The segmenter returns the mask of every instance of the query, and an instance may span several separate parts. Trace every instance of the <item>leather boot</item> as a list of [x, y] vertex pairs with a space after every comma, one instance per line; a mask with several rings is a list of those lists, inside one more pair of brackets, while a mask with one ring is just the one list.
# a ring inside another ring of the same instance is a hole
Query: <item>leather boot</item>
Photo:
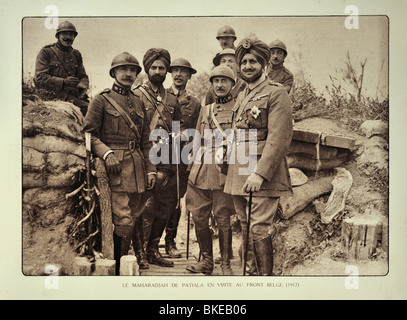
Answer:
[[116, 262], [116, 268], [115, 273], [116, 275], [120, 275], [120, 259], [123, 255], [127, 255], [130, 247], [131, 239], [131, 231], [127, 232], [120, 232], [120, 235], [116, 233], [114, 233], [113, 242], [114, 240], [114, 258]]
[[177, 230], [179, 223], [181, 212], [180, 208], [178, 208], [173, 211], [167, 223], [165, 231], [166, 232], [165, 241], [165, 249], [167, 254], [172, 258], [180, 258], [182, 257], [181, 253], [177, 248], [175, 241], [176, 236], [177, 234]]
[[[230, 244], [229, 251], [229, 258], [232, 259], [233, 259], [234, 255], [233, 256], [232, 239], [232, 230], [230, 227], [230, 232], [228, 234], [229, 239], [230, 237], [229, 244]], [[221, 251], [220, 249], [219, 251], [219, 255], [214, 261], [215, 264], [220, 264], [222, 260]]]
[[[247, 254], [246, 269], [246, 275], [253, 276], [257, 275], [257, 268], [254, 254], [253, 243], [253, 242], [250, 236]], [[242, 243], [240, 247], [239, 254], [240, 257], [242, 262], [242, 266], [243, 268], [244, 255], [246, 248], [247, 235], [247, 231], [246, 226], [242, 227]]]
[[272, 275], [273, 263], [273, 250], [271, 237], [267, 235], [267, 237], [260, 240], [254, 242], [254, 251], [258, 270], [258, 274], [262, 276]]
[[200, 249], [202, 260], [195, 265], [187, 266], [185, 269], [193, 273], [202, 273], [208, 275], [212, 274], [214, 266], [213, 259], [213, 247], [212, 236], [209, 228], [200, 230], [196, 230], [196, 235]]
[[148, 269], [149, 267], [146, 254], [144, 249], [143, 228], [143, 218], [144, 217], [140, 216], [135, 219], [135, 223], [133, 233], [132, 241], [133, 249], [137, 258], [138, 263], [140, 269]]
[[159, 250], [159, 243], [164, 230], [166, 224], [166, 220], [157, 217], [152, 223], [149, 241], [147, 245], [147, 255], [148, 263], [164, 267], [173, 267], [174, 263], [173, 262], [163, 258]]
[[222, 260], [221, 261], [221, 266], [222, 274], [225, 275], [233, 275], [230, 262], [230, 251], [231, 243], [230, 245], [231, 237], [231, 229], [224, 230], [220, 229], [219, 230], [219, 248], [220, 246]]

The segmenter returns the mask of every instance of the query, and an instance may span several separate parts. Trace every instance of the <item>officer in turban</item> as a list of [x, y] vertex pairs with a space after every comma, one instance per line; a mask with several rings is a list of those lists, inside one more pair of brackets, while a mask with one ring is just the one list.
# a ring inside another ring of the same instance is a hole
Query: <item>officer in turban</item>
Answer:
[[[272, 275], [273, 263], [273, 249], [271, 236], [273, 228], [273, 221], [279, 205], [280, 196], [292, 193], [292, 189], [286, 157], [292, 138], [292, 105], [289, 97], [283, 86], [267, 79], [265, 72], [265, 68], [270, 58], [270, 50], [266, 43], [256, 39], [245, 38], [241, 41], [237, 48], [235, 53], [241, 76], [247, 83], [246, 89], [239, 94], [234, 110], [232, 128], [236, 129], [234, 148], [235, 159], [243, 158], [248, 161], [239, 161], [229, 164], [224, 192], [232, 195], [236, 212], [242, 226], [242, 235], [243, 251], [248, 253], [253, 249], [254, 259], [247, 255], [247, 260], [251, 268], [255, 264], [256, 268], [249, 269], [249, 274]], [[250, 229], [247, 233], [248, 216], [250, 220]], [[252, 196], [251, 208], [249, 201]]]
[[[178, 170], [178, 164], [172, 162], [172, 157], [173, 147], [172, 143], [173, 137], [178, 133], [177, 130], [182, 130], [182, 125], [181, 110], [176, 96], [164, 88], [163, 84], [170, 66], [171, 58], [170, 54], [166, 49], [160, 48], [150, 48], [145, 54], [143, 58], [144, 69], [148, 77], [147, 81], [133, 89], [134, 93], [144, 102], [145, 112], [153, 136], [157, 137], [153, 149], [156, 152], [150, 152], [150, 158], [156, 158], [152, 161], [156, 164], [157, 172], [157, 176], [155, 188], [149, 192], [148, 199], [143, 214], [144, 220], [145, 242], [147, 258], [149, 263], [165, 267], [171, 267], [175, 264], [171, 261], [163, 258], [159, 251], [158, 246], [170, 215], [179, 204], [178, 194], [179, 188], [179, 180], [177, 176]], [[180, 128], [172, 127], [176, 122], [180, 123]]]

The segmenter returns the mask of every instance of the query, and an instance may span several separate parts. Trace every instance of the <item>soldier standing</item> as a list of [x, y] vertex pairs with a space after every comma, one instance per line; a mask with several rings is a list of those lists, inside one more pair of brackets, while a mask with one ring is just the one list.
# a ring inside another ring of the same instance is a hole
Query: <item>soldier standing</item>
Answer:
[[74, 104], [80, 108], [83, 115], [85, 115], [88, 107], [88, 100], [87, 91], [89, 88], [89, 80], [84, 67], [81, 52], [71, 47], [78, 33], [74, 25], [67, 21], [63, 21], [58, 27], [55, 36], [58, 40], [56, 43], [48, 45], [42, 48], [36, 58], [35, 77], [35, 84], [37, 88], [44, 89], [54, 92], [57, 98], [64, 101], [68, 101]]
[[217, 33], [216, 39], [218, 40], [221, 47], [223, 49], [229, 48], [236, 49], [234, 43], [237, 38], [236, 35], [235, 30], [231, 27], [227, 25], [225, 25], [220, 28]]
[[[149, 140], [150, 130], [143, 107], [143, 101], [134, 95], [131, 90], [131, 86], [140, 72], [141, 68], [137, 59], [126, 51], [115, 57], [112, 61], [110, 71], [110, 76], [115, 79], [112, 89], [105, 89], [90, 102], [88, 113], [85, 117], [84, 131], [91, 133], [91, 143], [94, 154], [105, 161], [111, 192], [111, 205], [114, 228], [114, 254], [116, 262], [116, 275], [118, 273], [121, 256], [127, 255], [132, 240], [140, 268], [148, 268], [148, 266], [142, 244], [142, 209], [145, 203], [145, 191], [152, 188], [155, 183], [155, 167], [149, 160], [149, 154], [152, 144]], [[130, 117], [130, 121], [126, 121], [126, 117]], [[134, 124], [131, 129], [130, 124]]]
[[[201, 106], [200, 102], [193, 96], [187, 92], [186, 87], [189, 80], [196, 71], [191, 65], [189, 61], [183, 58], [179, 58], [172, 61], [169, 70], [172, 75], [173, 82], [170, 88], [168, 88], [168, 92], [173, 94], [177, 97], [181, 110], [181, 114], [184, 129], [195, 129]], [[176, 246], [175, 239], [177, 234], [177, 230], [181, 213], [181, 208], [179, 205], [170, 215], [169, 219], [166, 226], [165, 245], [166, 253], [172, 258], [181, 258], [181, 254]], [[179, 200], [183, 197], [186, 191], [188, 178], [187, 164], [180, 160], [179, 169]], [[183, 146], [188, 143], [187, 141], [180, 144], [180, 148], [182, 151]]]
[[[221, 251], [221, 266], [223, 275], [231, 275], [230, 258], [231, 237], [230, 216], [235, 213], [233, 209], [233, 201], [231, 196], [222, 192], [226, 175], [220, 172], [215, 161], [215, 152], [219, 143], [219, 137], [223, 139], [228, 134], [226, 130], [231, 128], [232, 116], [232, 110], [235, 102], [230, 93], [235, 81], [235, 75], [229, 67], [222, 65], [212, 69], [210, 79], [217, 97], [215, 102], [204, 106], [201, 110], [198, 121], [197, 128], [203, 143], [197, 157], [192, 165], [190, 173], [186, 196], [187, 209], [192, 213], [192, 217], [195, 224], [195, 229], [202, 259], [197, 265], [186, 267], [190, 272], [197, 273], [212, 274], [214, 265], [213, 258], [213, 244], [211, 232], [209, 228], [209, 220], [212, 210], [219, 229], [219, 244]], [[193, 144], [200, 143], [201, 139], [195, 138]]]
[[163, 86], [170, 64], [171, 59], [168, 51], [161, 48], [150, 48], [145, 54], [143, 58], [144, 69], [148, 76], [148, 80], [134, 89], [134, 94], [144, 102], [145, 111], [150, 125], [150, 130], [160, 134], [161, 138], [154, 147], [160, 155], [162, 161], [156, 164], [157, 172], [157, 176], [156, 187], [150, 193], [143, 214], [145, 222], [146, 238], [145, 236], [147, 258], [149, 263], [165, 267], [173, 267], [174, 263], [164, 258], [159, 251], [159, 243], [162, 236], [168, 220], [171, 214], [177, 206], [178, 202], [178, 191], [177, 164], [172, 162], [172, 153], [173, 121], [181, 122], [179, 130], [183, 128], [181, 116], [181, 112], [177, 98], [174, 94], [165, 90]]
[[292, 73], [284, 66], [284, 62], [287, 55], [287, 50], [286, 46], [283, 42], [279, 40], [275, 40], [269, 44], [271, 52], [271, 57], [267, 69], [267, 75], [269, 79], [279, 83], [283, 85], [287, 92], [290, 93], [294, 81], [294, 77]]
[[[236, 51], [236, 56], [242, 77], [248, 84], [246, 89], [239, 95], [234, 109], [233, 122], [233, 127], [236, 131], [236, 137], [233, 152], [237, 158], [249, 154], [255, 165], [248, 166], [237, 161], [229, 165], [224, 191], [233, 196], [234, 206], [242, 225], [242, 236], [243, 248], [245, 253], [247, 239], [252, 239], [257, 272], [260, 275], [272, 275], [273, 261], [273, 251], [271, 234], [273, 227], [273, 222], [279, 203], [279, 197], [284, 194], [292, 192], [291, 184], [286, 157], [292, 136], [292, 104], [286, 91], [282, 86], [267, 79], [264, 70], [270, 58], [270, 49], [263, 41], [247, 38], [241, 41]], [[250, 219], [250, 227], [249, 234], [246, 233], [248, 220], [248, 215]], [[249, 197], [252, 192], [252, 206], [248, 209]]]

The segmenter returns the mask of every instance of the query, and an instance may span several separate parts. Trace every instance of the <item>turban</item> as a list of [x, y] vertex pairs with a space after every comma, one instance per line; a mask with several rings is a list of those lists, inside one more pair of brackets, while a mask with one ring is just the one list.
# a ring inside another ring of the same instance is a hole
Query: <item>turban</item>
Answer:
[[167, 50], [159, 48], [154, 48], [147, 50], [147, 51], [144, 56], [143, 59], [144, 70], [148, 73], [151, 66], [155, 60], [159, 59], [163, 62], [166, 67], [167, 71], [168, 70], [171, 60], [170, 54]]
[[249, 53], [254, 55], [258, 61], [263, 67], [266, 66], [271, 56], [271, 52], [269, 46], [265, 43], [263, 41], [255, 39], [246, 38], [241, 41], [236, 49], [235, 54], [236, 59], [238, 64], [240, 65], [243, 58], [245, 54]]

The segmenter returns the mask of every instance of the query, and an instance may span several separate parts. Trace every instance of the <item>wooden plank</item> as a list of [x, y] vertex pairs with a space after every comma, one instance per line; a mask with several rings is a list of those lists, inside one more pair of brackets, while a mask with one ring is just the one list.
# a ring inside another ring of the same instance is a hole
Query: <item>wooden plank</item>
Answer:
[[101, 225], [101, 235], [102, 247], [101, 251], [104, 258], [109, 259], [114, 259], [113, 239], [113, 235], [114, 227], [112, 220], [111, 203], [111, 193], [110, 188], [108, 182], [108, 178], [104, 162], [101, 158], [94, 158], [95, 171], [96, 171], [95, 175], [97, 179], [97, 186], [100, 193], [98, 198], [99, 200], [100, 211]]
[[297, 129], [293, 129], [293, 135], [292, 140], [307, 142], [313, 143], [317, 144], [318, 142], [322, 145], [327, 146], [342, 148], [353, 150], [355, 143], [355, 139], [348, 137], [339, 136], [331, 134], [315, 132]]

